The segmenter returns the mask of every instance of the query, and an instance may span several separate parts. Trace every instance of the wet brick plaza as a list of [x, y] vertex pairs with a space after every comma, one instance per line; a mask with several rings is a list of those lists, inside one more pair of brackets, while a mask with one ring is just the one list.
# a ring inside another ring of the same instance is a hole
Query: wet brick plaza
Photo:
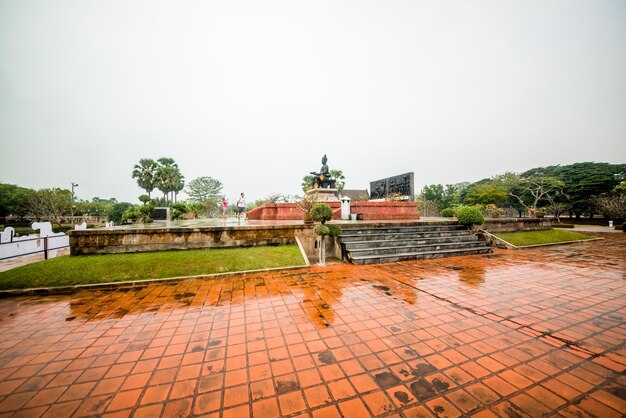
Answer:
[[495, 417], [555, 416], [580, 417], [621, 417], [626, 413], [626, 234], [604, 234], [604, 241], [517, 251], [497, 250], [494, 254], [366, 266], [341, 265], [204, 280], [195, 280], [44, 297], [17, 297], [0, 300], [0, 416], [221, 417], [368, 417], [449, 417], [466, 416]]

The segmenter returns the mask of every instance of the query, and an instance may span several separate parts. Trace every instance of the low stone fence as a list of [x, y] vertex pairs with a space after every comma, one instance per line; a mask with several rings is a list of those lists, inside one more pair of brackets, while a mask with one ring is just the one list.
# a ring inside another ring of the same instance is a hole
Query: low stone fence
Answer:
[[515, 232], [539, 230], [547, 230], [552, 229], [552, 222], [544, 218], [488, 218], [483, 225], [476, 227], [492, 233], [497, 232]]

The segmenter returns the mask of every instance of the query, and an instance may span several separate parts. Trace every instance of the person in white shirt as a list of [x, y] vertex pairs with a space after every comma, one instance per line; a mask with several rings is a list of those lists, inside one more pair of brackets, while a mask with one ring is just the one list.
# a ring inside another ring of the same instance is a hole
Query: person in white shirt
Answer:
[[239, 219], [241, 215], [245, 221], [245, 207], [246, 205], [244, 193], [242, 192], [237, 202], [237, 219]]

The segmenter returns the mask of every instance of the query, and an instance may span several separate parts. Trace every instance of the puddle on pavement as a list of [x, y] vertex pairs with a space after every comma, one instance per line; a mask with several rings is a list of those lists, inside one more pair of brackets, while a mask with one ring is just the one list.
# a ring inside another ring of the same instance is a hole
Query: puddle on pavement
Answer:
[[399, 384], [400, 384], [400, 379], [393, 374], [389, 372], [382, 372], [374, 376], [376, 382], [380, 388], [385, 389], [390, 388]]

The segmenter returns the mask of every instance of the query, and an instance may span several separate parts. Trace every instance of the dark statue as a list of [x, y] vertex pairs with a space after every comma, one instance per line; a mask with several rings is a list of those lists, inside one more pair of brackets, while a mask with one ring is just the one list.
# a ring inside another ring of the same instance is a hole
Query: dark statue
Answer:
[[319, 173], [315, 172], [309, 172], [313, 175], [312, 184], [313, 188], [325, 188], [334, 189], [335, 187], [336, 180], [332, 178], [327, 163], [327, 157], [325, 154], [322, 159], [322, 166]]

